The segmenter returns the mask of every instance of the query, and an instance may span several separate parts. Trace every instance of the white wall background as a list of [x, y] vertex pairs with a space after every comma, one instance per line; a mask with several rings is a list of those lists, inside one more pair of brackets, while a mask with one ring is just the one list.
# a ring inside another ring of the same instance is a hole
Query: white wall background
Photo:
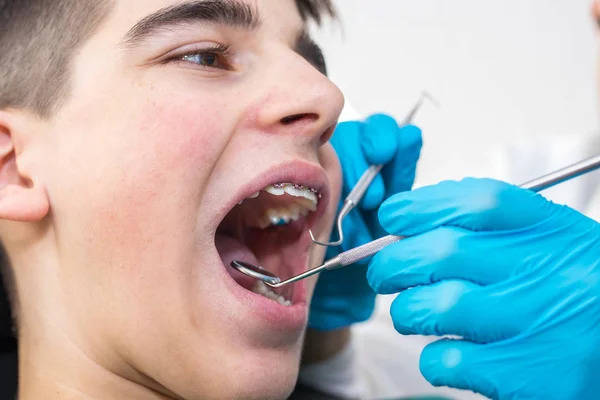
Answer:
[[325, 52], [332, 77], [345, 93], [351, 105], [364, 116], [374, 112], [384, 112], [402, 118], [424, 88], [433, 94], [443, 107], [439, 110], [427, 105], [415, 120], [424, 130], [425, 147], [418, 179], [418, 185], [466, 176], [493, 176], [498, 173], [491, 153], [504, 145], [514, 143], [524, 138], [544, 139], [554, 137], [588, 134], [597, 130], [596, 73], [596, 30], [591, 17], [589, 0], [336, 0], [343, 27], [327, 27], [315, 35]]
[[[315, 35], [324, 49], [332, 78], [343, 90], [351, 106], [363, 117], [375, 112], [386, 112], [401, 120], [424, 88], [435, 96], [443, 106], [439, 110], [427, 104], [415, 121], [423, 130], [425, 145], [417, 179], [417, 186], [467, 176], [483, 176], [496, 177], [518, 183], [600, 152], [597, 112], [596, 51], [596, 29], [590, 14], [590, 0], [336, 0], [343, 28], [326, 27]], [[468, 393], [432, 389], [420, 376], [418, 369], [419, 353], [429, 338], [403, 337], [393, 331], [388, 311], [392, 297], [381, 297], [374, 320], [356, 329], [363, 371], [377, 396], [391, 396], [443, 393], [462, 399], [473, 399]], [[600, 173], [592, 177], [579, 179], [546, 192], [546, 196], [581, 209], [585, 206], [582, 193], [588, 196], [593, 188], [590, 178], [600, 182]]]

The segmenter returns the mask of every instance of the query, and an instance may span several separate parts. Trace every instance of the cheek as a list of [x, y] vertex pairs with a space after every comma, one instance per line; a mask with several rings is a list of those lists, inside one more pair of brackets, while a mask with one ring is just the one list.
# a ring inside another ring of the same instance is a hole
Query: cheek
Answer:
[[201, 179], [208, 175], [208, 166], [215, 164], [228, 138], [227, 127], [222, 121], [227, 120], [221, 111], [215, 109], [210, 112], [196, 108], [186, 107], [181, 108], [172, 105], [150, 104], [136, 117], [137, 122], [131, 128], [132, 135], [131, 139], [133, 148], [131, 153], [137, 158], [130, 163], [129, 168], [139, 165], [141, 170], [139, 174], [144, 174], [146, 169], [160, 176], [168, 178], [171, 171], [179, 171], [184, 172], [186, 176], [194, 172], [199, 173]]
[[142, 207], [150, 210], [152, 205], [169, 209], [176, 207], [182, 210], [197, 206], [210, 172], [211, 166], [215, 164], [223, 145], [220, 141], [226, 138], [225, 127], [219, 121], [218, 114], [208, 115], [203, 119], [195, 110], [179, 109], [152, 105], [143, 109], [133, 120], [135, 124], [121, 134], [119, 142], [113, 146], [114, 151], [107, 172], [104, 176], [107, 181], [103, 186], [106, 190], [103, 197], [110, 202], [111, 207], [118, 205], [119, 209], [135, 212]]
[[130, 155], [115, 160], [116, 169], [112, 186], [120, 190], [114, 197], [122, 201], [119, 208], [125, 209], [134, 215], [150, 213], [158, 228], [165, 228], [174, 223], [190, 229], [195, 225], [199, 203], [213, 167], [217, 162], [229, 137], [228, 128], [222, 121], [226, 121], [225, 114], [213, 109], [209, 112], [187, 106], [177, 107], [173, 105], [153, 104], [146, 107], [137, 117], [137, 122], [127, 134], [130, 150], [122, 149]]
[[96, 121], [81, 121], [68, 127], [67, 142], [57, 146], [67, 153], [56, 160], [70, 160], [56, 168], [60, 181], [56, 182], [57, 197], [55, 216], [68, 226], [69, 237], [64, 239], [68, 244], [75, 236], [84, 259], [95, 259], [99, 264], [126, 265], [132, 271], [139, 271], [143, 265], [161, 263], [166, 266], [180, 264], [193, 246], [194, 235], [198, 226], [198, 207], [211, 170], [226, 144], [231, 128], [221, 121], [228, 121], [225, 109], [218, 109], [213, 105], [179, 101], [168, 103], [148, 102], [137, 106], [135, 112], [113, 112]]

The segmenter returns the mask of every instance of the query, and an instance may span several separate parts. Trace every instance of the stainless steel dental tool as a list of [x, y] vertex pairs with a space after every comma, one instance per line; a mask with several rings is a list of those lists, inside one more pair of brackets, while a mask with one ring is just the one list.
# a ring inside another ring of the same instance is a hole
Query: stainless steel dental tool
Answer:
[[[332, 270], [347, 266], [371, 256], [377, 253], [385, 247], [404, 238], [400, 236], [389, 235], [342, 253], [319, 266], [297, 275], [283, 281], [276, 275], [261, 267], [248, 263], [237, 261], [231, 263], [232, 267], [246, 275], [262, 281], [267, 285], [273, 288], [278, 288], [306, 278], [326, 270]], [[600, 155], [587, 159], [520, 185], [520, 187], [537, 192], [552, 187], [561, 183], [596, 170], [600, 168]]]
[[[384, 165], [371, 165], [364, 173], [346, 198], [336, 220], [336, 228], [338, 235], [338, 240], [331, 242], [322, 242], [318, 241], [310, 230], [309, 231], [312, 241], [316, 244], [323, 246], [338, 246], [342, 244], [344, 239], [342, 224], [344, 219], [359, 203], [372, 182], [382, 169]], [[438, 106], [438, 104], [432, 96], [428, 92], [422, 91], [419, 99], [401, 124], [403, 126], [410, 124], [425, 100], [431, 101], [434, 105]]]

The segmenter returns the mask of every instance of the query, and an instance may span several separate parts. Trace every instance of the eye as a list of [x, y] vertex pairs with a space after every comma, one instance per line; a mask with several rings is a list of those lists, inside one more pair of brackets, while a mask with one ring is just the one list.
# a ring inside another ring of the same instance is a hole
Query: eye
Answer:
[[219, 54], [208, 52], [203, 52], [199, 53], [187, 54], [181, 57], [181, 60], [187, 62], [199, 65], [205, 67], [221, 69], [226, 69], [222, 58]]
[[230, 47], [227, 45], [219, 45], [208, 48], [194, 49], [188, 49], [185, 53], [173, 56], [168, 59], [167, 62], [173, 62], [171, 61], [193, 64], [205, 69], [228, 70], [233, 70], [232, 65], [230, 61], [231, 57]]

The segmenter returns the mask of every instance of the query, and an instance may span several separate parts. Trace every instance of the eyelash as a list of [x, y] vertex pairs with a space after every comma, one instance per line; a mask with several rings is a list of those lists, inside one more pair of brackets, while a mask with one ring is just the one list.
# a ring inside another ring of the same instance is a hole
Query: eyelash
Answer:
[[[195, 65], [200, 68], [216, 70], [226, 70], [228, 71], [233, 69], [230, 60], [232, 56], [231, 46], [227, 44], [220, 44], [205, 48], [200, 48], [196, 50], [189, 50], [182, 54], [179, 54], [169, 58], [164, 62], [181, 62]], [[215, 56], [221, 66], [209, 66], [193, 62], [186, 58], [197, 56]]]

